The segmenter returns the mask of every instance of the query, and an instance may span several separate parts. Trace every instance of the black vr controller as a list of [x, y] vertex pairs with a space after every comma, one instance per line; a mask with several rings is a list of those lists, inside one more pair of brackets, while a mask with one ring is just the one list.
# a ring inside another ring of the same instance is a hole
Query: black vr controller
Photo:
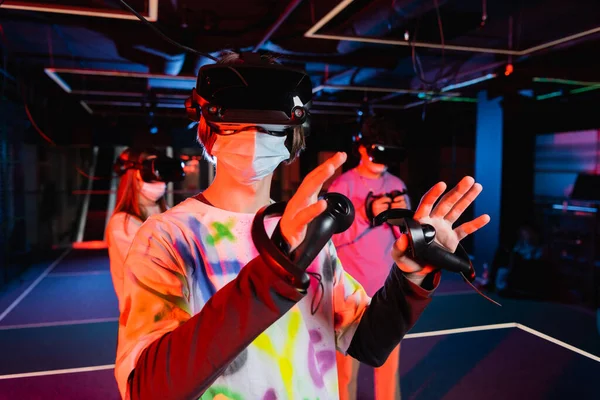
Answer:
[[421, 265], [432, 265], [438, 268], [462, 274], [464, 278], [471, 282], [475, 280], [475, 272], [467, 253], [459, 243], [457, 250], [458, 254], [452, 253], [434, 241], [436, 232], [434, 227], [428, 224], [421, 224], [413, 219], [414, 212], [406, 209], [390, 209], [384, 211], [374, 218], [373, 225], [378, 226], [384, 223], [400, 227], [400, 231], [404, 234], [408, 235], [409, 241], [408, 253], [410, 258]]
[[[264, 224], [265, 219], [269, 217], [281, 216], [285, 210], [287, 203], [282, 202], [263, 207], [256, 215], [253, 221], [251, 232], [254, 243], [259, 253], [268, 263], [279, 265], [285, 269], [293, 276], [294, 284], [298, 287], [307, 288], [310, 282], [310, 278], [305, 272], [312, 262], [334, 234], [341, 233], [348, 229], [354, 221], [355, 211], [352, 202], [344, 195], [337, 193], [327, 193], [323, 198], [327, 203], [327, 209], [313, 220], [308, 226], [305, 240], [291, 254], [287, 250], [278, 224], [272, 236], [268, 236]], [[400, 227], [402, 232], [408, 235], [409, 241], [409, 257], [422, 265], [430, 265], [453, 272], [460, 273], [469, 284], [475, 280], [475, 272], [467, 254], [459, 243], [458, 254], [451, 253], [435, 242], [435, 229], [430, 225], [422, 225], [413, 219], [414, 212], [404, 209], [390, 209], [378, 215], [374, 220], [374, 225], [380, 225], [386, 222], [392, 225]], [[477, 291], [484, 297], [495, 304], [499, 304]]]
[[414, 215], [413, 211], [406, 209], [389, 209], [376, 216], [373, 220], [373, 225], [378, 226], [384, 223], [399, 227], [401, 232], [407, 235], [409, 240], [408, 253], [409, 258], [421, 265], [431, 265], [437, 268], [460, 274], [467, 283], [478, 293], [489, 301], [499, 306], [501, 305], [483, 294], [471, 284], [476, 279], [476, 274], [468, 254], [459, 242], [456, 252], [453, 253], [437, 243], [434, 239], [436, 234], [435, 228], [428, 224], [421, 224], [417, 221], [413, 219]]
[[256, 214], [251, 228], [252, 238], [257, 249], [262, 257], [281, 266], [294, 276], [297, 285], [301, 287], [308, 287], [309, 279], [305, 271], [334, 234], [341, 233], [348, 229], [353, 223], [355, 215], [354, 207], [351, 201], [343, 195], [338, 193], [327, 193], [322, 197], [327, 203], [326, 210], [314, 219], [307, 227], [306, 238], [291, 254], [286, 249], [286, 245], [281, 235], [280, 228], [278, 224], [271, 238], [267, 234], [264, 225], [264, 220], [269, 217], [281, 216], [285, 210], [286, 202], [275, 203], [264, 207]]
[[[365, 202], [365, 212], [368, 220], [370, 224], [371, 228], [375, 227], [374, 222], [374, 217], [372, 207], [374, 201], [379, 199], [383, 197], [389, 197], [393, 201], [396, 197], [401, 196], [406, 194], [408, 192], [405, 190], [394, 190], [390, 192], [378, 195], [374, 195], [372, 191], [368, 193]], [[391, 202], [388, 208], [389, 210], [391, 207]]]

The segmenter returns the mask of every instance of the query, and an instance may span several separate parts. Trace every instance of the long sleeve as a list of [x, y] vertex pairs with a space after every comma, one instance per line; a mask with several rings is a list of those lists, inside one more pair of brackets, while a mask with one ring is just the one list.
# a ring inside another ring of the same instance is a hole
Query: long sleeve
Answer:
[[363, 314], [348, 349], [348, 354], [360, 361], [371, 366], [378, 367], [384, 364], [389, 355], [402, 339], [407, 332], [413, 327], [420, 316], [431, 300], [430, 296], [439, 283], [441, 272], [436, 272], [427, 276], [421, 287], [416, 285], [407, 279], [403, 272], [394, 264], [384, 285], [374, 296], [369, 306]]
[[431, 300], [430, 296], [438, 285], [441, 273], [437, 272], [428, 275], [421, 287], [408, 280], [402, 271], [394, 263], [390, 269], [388, 277], [383, 287], [374, 294], [373, 298], [369, 298], [361, 285], [350, 275], [344, 271], [334, 246], [329, 246], [329, 252], [336, 261], [335, 265], [334, 288], [334, 319], [337, 347], [341, 352], [349, 354], [361, 362], [375, 367], [383, 365], [391, 352], [414, 325]]
[[276, 266], [268, 265], [259, 256], [244, 266], [236, 277], [210, 297], [197, 314], [192, 316], [194, 307], [190, 284], [183, 266], [183, 260], [177, 250], [176, 227], [166, 226], [151, 219], [140, 230], [134, 241], [126, 261], [125, 296], [125, 309], [121, 316], [116, 369], [116, 374], [122, 396], [126, 399], [197, 399], [241, 352], [258, 336], [297, 303], [303, 296], [302, 292], [290, 284], [286, 272]]

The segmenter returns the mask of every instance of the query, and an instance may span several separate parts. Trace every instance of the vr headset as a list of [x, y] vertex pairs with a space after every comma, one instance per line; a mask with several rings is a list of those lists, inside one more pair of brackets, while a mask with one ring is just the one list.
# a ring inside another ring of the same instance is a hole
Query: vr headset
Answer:
[[152, 156], [141, 163], [126, 160], [119, 156], [114, 166], [114, 170], [118, 176], [122, 176], [127, 170], [135, 169], [140, 171], [141, 178], [145, 182], [175, 182], [182, 181], [185, 176], [183, 161], [160, 155], [156, 156]]
[[249, 127], [259, 127], [276, 136], [286, 136], [290, 128], [301, 126], [309, 127], [309, 111], [312, 101], [312, 83], [309, 75], [302, 71], [270, 63], [257, 53], [242, 53], [240, 57], [244, 63], [230, 64], [212, 64], [201, 67], [199, 71], [196, 86], [185, 103], [187, 115], [192, 120], [198, 122], [202, 115], [214, 132], [221, 135], [234, 134]]
[[391, 165], [404, 161], [406, 157], [406, 150], [404, 147], [374, 143], [366, 143], [360, 133], [353, 138], [353, 139], [357, 146], [363, 145], [365, 148], [371, 162], [378, 164]]

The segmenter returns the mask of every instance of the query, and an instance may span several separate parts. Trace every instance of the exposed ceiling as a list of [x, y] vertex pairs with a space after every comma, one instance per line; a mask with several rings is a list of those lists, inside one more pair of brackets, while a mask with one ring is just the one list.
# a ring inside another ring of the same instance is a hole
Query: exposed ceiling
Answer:
[[[539, 101], [551, 101], [567, 96], [587, 96], [600, 93], [600, 64], [592, 55], [600, 42], [600, 2], [596, 0], [345, 0], [247, 0], [243, 1], [151, 0], [128, 0], [129, 4], [173, 40], [203, 52], [217, 53], [220, 49], [271, 51], [280, 54], [283, 63], [305, 68], [311, 75], [315, 89], [315, 114], [354, 114], [367, 101], [375, 110], [402, 110], [433, 102], [476, 102], [477, 92], [486, 87], [518, 91]], [[198, 68], [210, 60], [184, 51], [163, 39], [124, 8], [118, 0], [0, 1], [0, 25], [8, 56], [41, 71], [89, 114], [101, 116], [115, 114], [145, 117], [154, 106], [158, 116], [183, 116], [182, 104], [194, 84]], [[508, 64], [515, 70], [506, 77]]]

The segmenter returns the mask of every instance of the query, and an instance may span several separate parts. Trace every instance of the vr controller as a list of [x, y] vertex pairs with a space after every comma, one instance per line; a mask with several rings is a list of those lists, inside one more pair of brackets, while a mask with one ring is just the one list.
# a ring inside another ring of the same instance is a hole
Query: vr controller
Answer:
[[[256, 215], [253, 221], [251, 232], [253, 241], [261, 257], [286, 269], [294, 278], [295, 284], [299, 287], [307, 288], [309, 284], [309, 278], [305, 271], [334, 234], [341, 233], [348, 229], [354, 221], [355, 211], [351, 201], [343, 195], [338, 193], [328, 193], [323, 198], [327, 203], [326, 210], [312, 221], [307, 228], [306, 238], [297, 249], [290, 254], [283, 250], [285, 246], [278, 242], [282, 240], [278, 224], [271, 239], [267, 234], [264, 225], [264, 220], [269, 217], [281, 216], [285, 210], [287, 203], [282, 202], [263, 207]], [[459, 243], [458, 254], [452, 253], [435, 242], [435, 228], [427, 224], [422, 225], [413, 219], [414, 212], [404, 209], [390, 209], [378, 215], [374, 221], [374, 225], [380, 225], [385, 222], [399, 227], [409, 237], [409, 257], [422, 265], [432, 265], [438, 268], [461, 274], [467, 283], [471, 284], [475, 279], [475, 271], [464, 248]], [[477, 291], [478, 293], [493, 303], [499, 304]]]
[[434, 227], [428, 224], [422, 225], [412, 218], [415, 215], [413, 211], [405, 209], [390, 209], [384, 211], [374, 218], [373, 225], [378, 226], [386, 222], [391, 225], [400, 227], [400, 231], [404, 234], [408, 235], [409, 241], [408, 251], [409, 257], [421, 265], [432, 265], [445, 270], [462, 274], [469, 282], [475, 281], [475, 272], [467, 253], [460, 244], [457, 250], [459, 254], [455, 254], [447, 250], [434, 241], [436, 232]]
[[352, 225], [355, 215], [354, 206], [348, 198], [338, 193], [327, 193], [322, 197], [327, 203], [326, 210], [314, 219], [307, 227], [306, 238], [290, 255], [283, 251], [285, 245], [281, 243], [280, 228], [278, 223], [272, 238], [267, 235], [264, 225], [264, 220], [269, 217], [282, 216], [287, 203], [282, 202], [263, 207], [256, 215], [253, 221], [251, 232], [254, 243], [261, 256], [280, 265], [290, 273], [301, 287], [308, 287], [309, 279], [304, 272], [310, 265], [334, 234], [342, 233]]
[[378, 226], [384, 223], [399, 227], [401, 232], [408, 236], [408, 257], [421, 265], [431, 265], [437, 268], [460, 274], [467, 283], [480, 295], [489, 301], [501, 307], [501, 305], [483, 294], [471, 283], [476, 279], [476, 274], [468, 254], [459, 242], [456, 252], [453, 253], [442, 246], [435, 242], [435, 238], [436, 232], [434, 227], [428, 224], [421, 224], [413, 218], [414, 212], [407, 209], [389, 209], [384, 211], [374, 218], [373, 225]]
[[[394, 190], [390, 192], [378, 195], [374, 195], [372, 191], [368, 193], [365, 202], [365, 211], [367, 218], [370, 223], [371, 228], [375, 227], [374, 222], [374, 217], [372, 207], [374, 201], [379, 199], [383, 197], [388, 197], [392, 200], [399, 196], [404, 195], [408, 192], [405, 190], [400, 191], [398, 190]], [[388, 208], [389, 210], [391, 207], [391, 203]]]

